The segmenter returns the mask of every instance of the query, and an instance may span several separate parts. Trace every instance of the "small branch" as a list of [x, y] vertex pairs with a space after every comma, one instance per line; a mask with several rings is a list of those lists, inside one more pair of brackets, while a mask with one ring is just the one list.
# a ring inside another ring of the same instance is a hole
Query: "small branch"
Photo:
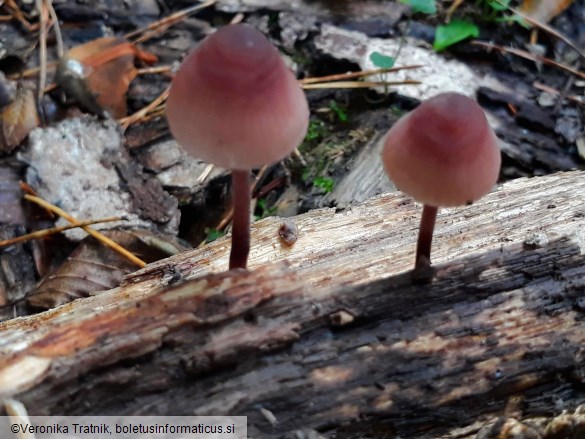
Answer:
[[305, 85], [301, 84], [302, 88], [306, 90], [315, 89], [349, 89], [364, 88], [383, 87], [401, 85], [416, 85], [421, 84], [421, 81], [407, 79], [403, 81], [385, 81], [381, 82], [351, 81], [341, 81], [320, 83], [306, 84]]
[[320, 77], [312, 77], [303, 79], [299, 81], [302, 85], [326, 82], [359, 78], [379, 74], [389, 73], [404, 70], [418, 69], [424, 65], [410, 65], [408, 66], [404, 66], [388, 68], [383, 68], [363, 71], [329, 75]]
[[53, 22], [54, 29], [57, 46], [57, 54], [60, 59], [64, 56], [64, 49], [62, 36], [58, 17], [55, 10], [51, 0], [45, 0], [48, 10], [50, 16]]
[[169, 16], [150, 24], [145, 28], [136, 30], [125, 35], [125, 38], [130, 39], [137, 37], [133, 42], [136, 43], [143, 42], [155, 36], [194, 13], [211, 6], [217, 2], [217, 0], [209, 0], [207, 2], [193, 6], [177, 12]]
[[51, 228], [37, 231], [6, 240], [0, 241], [0, 248], [3, 247], [35, 239], [44, 238], [70, 229], [83, 227], [100, 223], [123, 221], [124, 219], [120, 217], [110, 217], [102, 219], [90, 220], [75, 223], [65, 226]]
[[538, 28], [548, 33], [561, 40], [571, 47], [585, 60], [585, 52], [576, 45], [573, 41], [563, 34], [550, 26], [544, 23], [542, 23], [532, 18], [528, 15], [524, 13], [517, 9], [510, 7], [508, 3], [504, 3], [503, 1], [499, 0], [494, 0], [498, 3], [506, 7], [510, 11], [519, 16], [529, 23]]
[[29, 22], [25, 17], [24, 13], [20, 9], [17, 3], [13, 0], [9, 0], [5, 2], [0, 2], [0, 6], [4, 6], [8, 11], [10, 15], [6, 17], [2, 15], [2, 21], [6, 21], [6, 18], [10, 20], [14, 19], [19, 22], [25, 27], [28, 32], [32, 32], [37, 31], [38, 25], [34, 25]]
[[123, 130], [125, 130], [131, 125], [135, 123], [147, 115], [147, 114], [155, 109], [164, 102], [165, 102], [168, 97], [170, 90], [170, 86], [168, 86], [160, 95], [149, 104], [131, 115], [120, 119], [118, 121], [122, 126]]
[[581, 105], [585, 105], [585, 98], [580, 96], [574, 95], [564, 95], [558, 90], [545, 84], [538, 82], [533, 82], [533, 87], [539, 90], [556, 95], [558, 95]]
[[[144, 267], [146, 263], [132, 253], [125, 249], [109, 238], [88, 226], [81, 226], [82, 229], [102, 243], [129, 260], [140, 268]], [[43, 207], [62, 217], [73, 224], [79, 224], [79, 221], [58, 207], [53, 205], [38, 197], [26, 194], [24, 196], [25, 199]]]
[[47, 63], [46, 29], [47, 14], [46, 14], [43, 0], [36, 0], [36, 5], [39, 15], [39, 74], [37, 96], [37, 104], [40, 109], [41, 107], [41, 101], [43, 96], [46, 83]]
[[136, 71], [138, 75], [151, 74], [169, 74], [169, 76], [172, 72], [172, 67], [168, 65], [160, 65], [162, 66], [157, 66], [141, 68], [136, 70]]
[[509, 53], [516, 56], [536, 62], [540, 62], [568, 72], [581, 78], [585, 79], [585, 72], [582, 72], [571, 67], [557, 62], [551, 59], [539, 55], [535, 55], [523, 50], [510, 47], [505, 47], [482, 41], [472, 41], [471, 44], [477, 45], [485, 48], [489, 50], [496, 50], [505, 53]]

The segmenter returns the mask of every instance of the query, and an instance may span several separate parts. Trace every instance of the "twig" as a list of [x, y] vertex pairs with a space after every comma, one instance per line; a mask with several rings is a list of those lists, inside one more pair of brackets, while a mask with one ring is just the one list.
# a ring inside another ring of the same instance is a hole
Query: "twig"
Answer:
[[200, 184], [201, 184], [206, 180], [213, 170], [215, 166], [212, 164], [208, 164], [204, 170], [201, 174], [197, 179], [197, 183]]
[[329, 75], [320, 77], [316, 77], [306, 78], [299, 81], [302, 85], [334, 81], [352, 79], [379, 74], [389, 73], [404, 70], [416, 69], [424, 66], [422, 65], [407, 65], [409, 66], [404, 66], [388, 68], [384, 68], [362, 71], [356, 72], [352, 72], [340, 74]]
[[[19, 188], [26, 194], [27, 194], [38, 197], [38, 193], [27, 183], [21, 180], [20, 182], [19, 180]], [[51, 210], [44, 208], [41, 207], [47, 217], [51, 219], [55, 219], [56, 217], [54, 213]]]
[[[12, 399], [7, 399], [3, 401], [3, 405], [6, 412], [9, 417], [11, 423], [16, 424], [21, 424], [30, 425], [32, 424], [25, 406], [22, 402]], [[35, 439], [35, 434], [32, 432], [19, 430], [17, 434], [17, 439]]]
[[[537, 89], [545, 92], [557, 95], [562, 95], [562, 93], [558, 90], [545, 84], [539, 82], [535, 82], [531, 85]], [[577, 103], [581, 105], [585, 105], [585, 98], [575, 95], [570, 95], [568, 94], [563, 96], [565, 98]]]
[[294, 155], [300, 162], [303, 166], [307, 166], [307, 163], [301, 152], [300, 152], [298, 147], [296, 147], [293, 151], [292, 155]]
[[[256, 192], [260, 181], [266, 173], [270, 165], [264, 165], [259, 171], [256, 176], [253, 184], [251, 189], [252, 195]], [[216, 228], [216, 230], [221, 231], [229, 224], [232, 219], [233, 215], [233, 207], [231, 207], [219, 223]]]
[[241, 22], [242, 22], [245, 17], [243, 13], [238, 13], [230, 20], [230, 24], [237, 24]]
[[47, 63], [46, 29], [46, 22], [47, 18], [45, 12], [43, 0], [36, 0], [36, 8], [38, 9], [39, 17], [39, 75], [37, 95], [38, 107], [41, 108], [41, 101], [43, 96], [46, 83]]
[[169, 94], [170, 86], [168, 86], [160, 95], [149, 104], [144, 107], [133, 114], [129, 116], [119, 119], [118, 121], [122, 126], [123, 130], [127, 130], [128, 126], [136, 122], [145, 116], [151, 111], [153, 110], [166, 100]]
[[453, 14], [456, 10], [464, 1], [465, 0], [455, 0], [452, 4], [448, 9], [446, 13], [445, 23], [449, 23], [451, 19]]
[[286, 184], [287, 178], [286, 176], [282, 176], [280, 177], [275, 179], [265, 185], [257, 192], [256, 197], [258, 199], [260, 199], [267, 195], [269, 192], [280, 186], [284, 184]]
[[32, 32], [36, 30], [38, 26], [32, 24], [25, 18], [24, 14], [21, 10], [16, 2], [12, 0], [8, 0], [4, 5], [8, 11], [10, 15], [10, 19], [14, 19], [22, 24], [26, 28], [28, 32]]
[[120, 217], [109, 217], [107, 218], [78, 222], [65, 226], [49, 228], [33, 232], [13, 238], [1, 241], [0, 242], [0, 247], [3, 247], [35, 239], [39, 239], [71, 229], [95, 224], [119, 221], [123, 221], [124, 219]]
[[158, 106], [150, 111], [150, 112], [140, 119], [140, 122], [143, 123], [159, 117], [164, 116], [166, 109], [166, 104], [163, 103]]
[[567, 80], [563, 88], [560, 92], [559, 98], [553, 110], [553, 114], [557, 114], [560, 110], [564, 99], [568, 94], [574, 84], [576, 79], [574, 76], [570, 76]]
[[[405, 81], [375, 82], [353, 81], [341, 81], [318, 83], [314, 83], [304, 84], [300, 81], [303, 89], [322, 89], [337, 88], [341, 89], [358, 88], [366, 88], [397, 85], [413, 85], [420, 84], [420, 81], [412, 80], [403, 80]], [[162, 105], [168, 97], [170, 89], [170, 85], [165, 91], [150, 103], [133, 114], [117, 120], [122, 126], [124, 131], [131, 125], [146, 117], [150, 113], [156, 113], [157, 116], [165, 109]]]
[[535, 55], [523, 50], [510, 47], [505, 47], [482, 41], [472, 41], [471, 44], [480, 46], [490, 50], [496, 50], [501, 52], [508, 53], [533, 61], [549, 65], [568, 72], [585, 79], [585, 73], [563, 64], [557, 62], [551, 59], [539, 55]]
[[[20, 73], [16, 76], [11, 76], [9, 77], [28, 78], [33, 77], [39, 74], [40, 68], [41, 67], [35, 67], [28, 69], [21, 73]], [[47, 62], [47, 70], [51, 70], [56, 69], [57, 65], [57, 61]]]
[[50, 16], [53, 22], [57, 47], [57, 54], [59, 59], [64, 56], [64, 49], [62, 36], [60, 27], [58, 17], [52, 3], [52, 0], [45, 0], [48, 10]]
[[143, 35], [132, 42], [137, 43], [142, 42], [154, 36], [187, 17], [188, 16], [200, 10], [211, 6], [217, 2], [217, 0], [209, 0], [207, 2], [184, 9], [162, 19], [150, 24], [145, 28], [139, 29], [126, 34], [124, 38], [131, 39], [142, 34]]
[[224, 216], [220, 221], [216, 227], [217, 232], [218, 231], [222, 231], [231, 221], [233, 216], [234, 210], [231, 206]]
[[382, 87], [396, 85], [414, 85], [421, 84], [421, 81], [413, 80], [405, 80], [403, 81], [386, 81], [382, 82], [348, 81], [341, 81], [321, 83], [310, 84], [302, 85], [302, 88], [306, 90], [315, 89], [327, 89], [331, 88], [346, 89], [363, 88]]
[[511, 7], [506, 3], [500, 0], [494, 0], [498, 3], [505, 7], [509, 10], [515, 14], [519, 16], [534, 26], [547, 32], [557, 38], [561, 40], [574, 49], [581, 57], [585, 59], [585, 53], [574, 43], [566, 36], [560, 32], [548, 25], [540, 22], [532, 18], [526, 14], [516, 9]]
[[[147, 264], [136, 256], [112, 240], [101, 233], [87, 226], [81, 226], [82, 229], [102, 243], [126, 258], [136, 265], [141, 268]], [[53, 205], [38, 197], [26, 194], [25, 193], [24, 198], [45, 208], [64, 218], [71, 223], [77, 224], [80, 222], [58, 207]]]
[[172, 67], [168, 65], [162, 65], [160, 66], [148, 67], [137, 69], [136, 71], [138, 75], [151, 74], [168, 74], [172, 73]]

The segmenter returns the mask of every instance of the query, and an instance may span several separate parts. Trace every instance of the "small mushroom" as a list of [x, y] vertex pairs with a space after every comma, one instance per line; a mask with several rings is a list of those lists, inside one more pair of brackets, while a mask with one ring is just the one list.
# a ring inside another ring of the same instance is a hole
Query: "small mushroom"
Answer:
[[232, 231], [232, 243], [229, 268], [246, 268], [250, 243], [250, 203], [251, 199], [250, 176], [251, 169], [280, 161], [302, 142], [308, 128], [309, 110], [305, 96], [292, 72], [288, 69], [275, 47], [258, 31], [246, 24], [237, 24], [224, 27], [205, 39], [195, 50], [186, 57], [172, 82], [167, 104], [167, 116], [171, 131], [178, 142], [191, 154], [209, 163], [232, 170], [232, 184], [234, 211]]
[[427, 100], [414, 110], [400, 119], [389, 131], [385, 140], [382, 158], [386, 172], [399, 189], [424, 204], [417, 245], [415, 271], [429, 269], [431, 262], [430, 257], [432, 237], [438, 208], [470, 204], [489, 192], [497, 181], [501, 160], [497, 138], [489, 125], [482, 109], [472, 98], [452, 92], [438, 95]]

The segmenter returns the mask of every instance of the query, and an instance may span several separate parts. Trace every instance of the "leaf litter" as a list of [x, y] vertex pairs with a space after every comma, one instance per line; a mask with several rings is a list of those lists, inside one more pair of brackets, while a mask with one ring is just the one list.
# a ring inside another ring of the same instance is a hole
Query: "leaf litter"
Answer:
[[[439, 92], [456, 89], [471, 96], [488, 96], [487, 88], [500, 96], [482, 103], [503, 142], [505, 164], [503, 179], [577, 167], [583, 143], [582, 86], [566, 77], [582, 71], [582, 60], [572, 64], [572, 71], [556, 72], [534, 63], [548, 59], [561, 66], [571, 45], [561, 39], [554, 48], [544, 40], [545, 54], [525, 60], [513, 59], [514, 51], [489, 52], [464, 41], [436, 55], [421, 29], [436, 29], [442, 22], [425, 17], [428, 4], [417, 14], [410, 13], [407, 5], [372, 2], [283, 2], [275, 0], [225, 0], [202, 2], [183, 10], [170, 9], [165, 15], [156, 4], [133, 4], [135, 15], [120, 5], [93, 0], [86, 5], [59, 3], [52, 12], [48, 1], [39, 12], [21, 2], [5, 1], [1, 6], [21, 28], [10, 26], [0, 32], [11, 44], [0, 55], [0, 69], [19, 83], [38, 76], [39, 68], [33, 33], [42, 23], [41, 43], [47, 42], [47, 53], [40, 63], [52, 84], [39, 102], [40, 115], [33, 109], [29, 82], [18, 85], [23, 97], [3, 109], [3, 152], [14, 157], [13, 148], [26, 169], [25, 178], [43, 200], [57, 206], [79, 222], [116, 215], [128, 221], [95, 225], [102, 233], [113, 234], [132, 249], [136, 245], [119, 234], [145, 229], [156, 237], [181, 236], [196, 245], [229, 222], [226, 173], [184, 155], [174, 140], [170, 140], [163, 117], [165, 100], [173, 65], [216, 25], [235, 19], [247, 21], [271, 36], [284, 53], [303, 84], [320, 89], [306, 91], [312, 108], [312, 126], [320, 127], [293, 157], [260, 173], [257, 182], [257, 215], [281, 212], [292, 215], [322, 205], [349, 205], [371, 194], [364, 186], [391, 191], [391, 185], [382, 184], [375, 159], [379, 138], [401, 113], [412, 109], [417, 102]], [[121, 257], [98, 245], [81, 230], [67, 229], [64, 239], [92, 249], [78, 261], [72, 252], [66, 264], [49, 272], [32, 296], [47, 308], [116, 284], [132, 264], [127, 260], [128, 267], [91, 277], [93, 265], [109, 268], [111, 259]], [[14, 185], [14, 174], [7, 170], [8, 190], [0, 193], [0, 210], [11, 213], [1, 217], [6, 236], [23, 235], [27, 216]], [[492, 37], [495, 45], [529, 46], [532, 37], [520, 27], [495, 27], [501, 35], [489, 33], [481, 23], [481, 38]], [[68, 25], [63, 30], [64, 46], [72, 48], [59, 60], [54, 40], [58, 20]], [[551, 17], [531, 13], [523, 5], [522, 10], [538, 20], [543, 33]], [[27, 246], [19, 244], [0, 250], [0, 258], [17, 249], [27, 255]], [[454, 19], [466, 19], [470, 4], [453, 11]], [[576, 48], [583, 47], [582, 36], [565, 35]], [[581, 4], [568, 6], [557, 18], [566, 19]], [[402, 68], [397, 71], [379, 71], [365, 79], [368, 71], [389, 66]], [[547, 92], [552, 103], [539, 108], [541, 94]], [[539, 115], [551, 123], [529, 125]], [[98, 117], [84, 116], [76, 104]], [[437, 2], [439, 19], [444, 19], [442, 4]], [[68, 221], [57, 219], [56, 226], [65, 227]], [[31, 281], [16, 296], [31, 290]], [[380, 59], [392, 60], [392, 64], [378, 65]], [[10, 224], [10, 217], [19, 218], [16, 224]], [[70, 101], [64, 106], [63, 91]], [[84, 29], [75, 24], [85, 20]]]

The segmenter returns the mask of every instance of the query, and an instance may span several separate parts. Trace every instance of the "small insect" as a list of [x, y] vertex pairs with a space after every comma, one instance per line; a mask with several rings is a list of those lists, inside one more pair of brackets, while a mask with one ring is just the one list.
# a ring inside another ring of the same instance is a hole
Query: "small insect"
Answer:
[[290, 220], [284, 220], [281, 224], [278, 229], [278, 234], [283, 244], [287, 246], [291, 246], [297, 241], [298, 235], [298, 229], [296, 225]]

